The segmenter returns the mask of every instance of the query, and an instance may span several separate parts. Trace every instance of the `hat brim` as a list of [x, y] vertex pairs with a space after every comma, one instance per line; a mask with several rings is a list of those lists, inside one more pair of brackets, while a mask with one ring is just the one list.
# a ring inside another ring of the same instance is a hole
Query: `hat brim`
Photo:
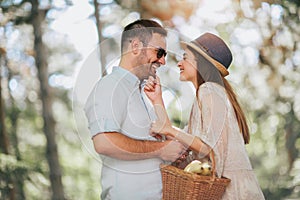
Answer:
[[224, 77], [228, 75], [229, 75], [229, 73], [225, 66], [224, 66], [219, 62], [208, 55], [200, 48], [196, 45], [190, 42], [185, 42], [181, 41], [180, 43], [182, 48], [185, 49], [186, 49], [188, 45], [189, 46], [195, 50], [199, 53], [212, 64], [217, 68], [222, 75]]

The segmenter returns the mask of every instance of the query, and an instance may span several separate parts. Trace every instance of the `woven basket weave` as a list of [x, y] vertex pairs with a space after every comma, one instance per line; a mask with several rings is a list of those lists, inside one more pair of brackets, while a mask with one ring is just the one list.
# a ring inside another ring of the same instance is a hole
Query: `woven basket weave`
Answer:
[[215, 176], [215, 172], [214, 157], [213, 160], [213, 176], [206, 176], [190, 173], [176, 167], [169, 165], [161, 164], [160, 168], [162, 176], [163, 188], [163, 200], [216, 200], [221, 199], [224, 193], [226, 188], [230, 184], [230, 179], [224, 178], [219, 178]]

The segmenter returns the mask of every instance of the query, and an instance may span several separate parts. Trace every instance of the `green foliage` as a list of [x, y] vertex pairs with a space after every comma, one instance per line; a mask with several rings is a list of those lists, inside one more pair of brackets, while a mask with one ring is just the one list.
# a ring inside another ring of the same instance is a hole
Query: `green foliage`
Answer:
[[24, 180], [29, 178], [29, 174], [31, 170], [31, 167], [26, 163], [21, 161], [15, 160], [17, 159], [13, 156], [9, 155], [0, 153], [0, 198], [7, 199], [5, 198], [9, 195], [9, 191], [13, 188], [13, 184], [15, 180], [20, 179]]
[[16, 176], [16, 177], [19, 176], [23, 178], [28, 177], [28, 173], [30, 168], [29, 165], [21, 161], [15, 160], [17, 159], [13, 156], [5, 154], [0, 153], [0, 173], [1, 177], [2, 177], [9, 174]]

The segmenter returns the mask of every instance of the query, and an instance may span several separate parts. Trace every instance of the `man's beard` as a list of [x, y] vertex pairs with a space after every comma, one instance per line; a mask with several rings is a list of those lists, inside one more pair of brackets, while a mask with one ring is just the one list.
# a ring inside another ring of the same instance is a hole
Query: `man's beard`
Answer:
[[148, 79], [150, 75], [151, 76], [155, 77], [156, 75], [156, 66], [153, 66], [154, 63], [145, 63], [146, 59], [147, 61], [149, 60], [146, 53], [146, 49], [143, 49], [141, 55], [137, 58], [138, 60], [137, 64], [140, 65], [136, 67], [136, 69], [137, 75], [141, 81], [145, 79]]

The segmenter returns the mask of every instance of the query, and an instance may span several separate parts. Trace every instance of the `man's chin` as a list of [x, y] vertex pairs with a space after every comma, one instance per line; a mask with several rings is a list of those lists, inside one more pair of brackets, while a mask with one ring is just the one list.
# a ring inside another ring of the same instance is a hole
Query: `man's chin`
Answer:
[[151, 77], [156, 78], [156, 73], [152, 73], [148, 75], [150, 76], [148, 77], [153, 76]]
[[156, 77], [156, 73], [157, 73], [156, 69], [152, 69], [149, 74], [149, 75], [154, 77], [155, 78]]
[[152, 63], [151, 68], [150, 67], [151, 71], [153, 71], [155, 74], [157, 70], [160, 66], [160, 65], [156, 63]]

